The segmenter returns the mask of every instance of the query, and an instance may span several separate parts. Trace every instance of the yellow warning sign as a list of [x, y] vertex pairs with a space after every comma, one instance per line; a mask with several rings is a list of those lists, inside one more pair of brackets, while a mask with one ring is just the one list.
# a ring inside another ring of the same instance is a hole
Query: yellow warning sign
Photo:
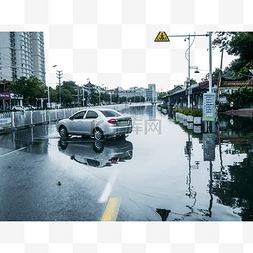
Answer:
[[160, 31], [157, 36], [155, 40], [153, 41], [158, 42], [169, 42], [170, 41], [167, 35], [164, 31]]

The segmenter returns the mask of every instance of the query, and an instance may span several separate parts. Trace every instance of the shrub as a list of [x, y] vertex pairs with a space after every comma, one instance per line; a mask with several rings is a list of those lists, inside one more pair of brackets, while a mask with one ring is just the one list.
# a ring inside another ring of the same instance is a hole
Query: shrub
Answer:
[[218, 111], [221, 112], [225, 112], [231, 110], [230, 105], [231, 104], [228, 103], [224, 104], [219, 104]]
[[192, 112], [192, 116], [195, 117], [202, 117], [203, 113], [202, 110], [193, 110]]
[[161, 108], [164, 109], [168, 109], [168, 106], [166, 105], [162, 105]]
[[186, 109], [174, 109], [174, 112], [177, 112], [182, 113], [186, 115], [192, 115], [194, 117], [202, 117], [203, 113], [202, 114], [202, 110], [192, 110], [188, 108], [184, 108]]
[[192, 110], [188, 108], [183, 109], [183, 112], [182, 113], [186, 115], [192, 115]]

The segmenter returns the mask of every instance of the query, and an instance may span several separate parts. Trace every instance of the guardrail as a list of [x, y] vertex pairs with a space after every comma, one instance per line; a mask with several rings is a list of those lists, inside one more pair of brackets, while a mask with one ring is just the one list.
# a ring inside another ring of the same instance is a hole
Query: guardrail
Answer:
[[63, 119], [69, 117], [76, 112], [83, 109], [98, 108], [109, 108], [117, 110], [121, 110], [127, 106], [127, 104], [118, 104], [116, 105], [99, 106], [93, 107], [84, 107], [64, 109], [46, 110], [33, 111], [15, 112], [9, 112], [0, 114], [0, 132], [8, 130], [15, 130], [23, 127], [32, 126], [38, 124], [44, 124]]

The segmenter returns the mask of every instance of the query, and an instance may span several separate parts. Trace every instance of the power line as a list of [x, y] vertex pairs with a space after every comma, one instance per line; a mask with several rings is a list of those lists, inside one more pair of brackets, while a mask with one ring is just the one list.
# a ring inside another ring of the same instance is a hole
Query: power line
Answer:
[[56, 75], [59, 80], [59, 102], [61, 106], [61, 81], [62, 75], [63, 77], [62, 71], [58, 71], [58, 69]]

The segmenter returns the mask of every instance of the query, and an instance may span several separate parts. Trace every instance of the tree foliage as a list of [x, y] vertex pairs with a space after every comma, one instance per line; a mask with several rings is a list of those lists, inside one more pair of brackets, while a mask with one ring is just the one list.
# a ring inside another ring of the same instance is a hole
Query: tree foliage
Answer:
[[158, 96], [158, 100], [159, 100], [163, 99], [161, 98], [169, 94], [166, 93], [168, 92], [160, 92]]
[[30, 76], [29, 78], [23, 76], [11, 83], [10, 87], [10, 91], [14, 92], [23, 96], [25, 102], [30, 102], [28, 103], [35, 104], [36, 102], [36, 98], [45, 98], [46, 96], [46, 94], [45, 93], [47, 88], [45, 84], [38, 79], [38, 78], [34, 76]]
[[[248, 88], [247, 86], [241, 88], [240, 89], [233, 92], [232, 94], [228, 93], [223, 93], [226, 97], [229, 103], [232, 101], [233, 101], [234, 105], [233, 104], [233, 109], [243, 108], [247, 108], [253, 105], [253, 90]], [[229, 109], [229, 106], [228, 107]]]
[[231, 62], [229, 66], [229, 70], [233, 72], [235, 77], [245, 80], [248, 79], [249, 69], [253, 69], [253, 32], [217, 32], [217, 37], [213, 42], [213, 48], [218, 47], [225, 50], [229, 55], [233, 55], [239, 57]]

